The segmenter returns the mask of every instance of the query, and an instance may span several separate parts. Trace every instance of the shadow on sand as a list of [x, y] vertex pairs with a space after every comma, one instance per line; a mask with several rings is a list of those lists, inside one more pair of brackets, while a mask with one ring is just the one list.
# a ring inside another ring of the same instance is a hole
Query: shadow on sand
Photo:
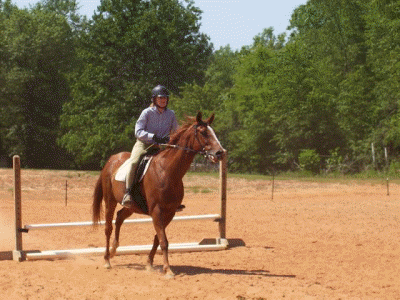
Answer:
[[13, 258], [12, 251], [0, 251], [0, 261], [5, 260], [13, 260]]
[[[267, 270], [252, 270], [230, 269], [217, 269], [210, 268], [193, 266], [183, 265], [172, 265], [171, 268], [176, 275], [191, 276], [199, 275], [204, 274], [214, 274], [233, 275], [256, 276], [265, 277], [288, 278], [296, 278], [296, 275], [282, 274], [272, 274]], [[119, 267], [123, 267], [140, 271], [145, 271], [145, 265], [139, 264], [129, 264], [127, 265], [119, 265]], [[156, 271], [161, 273], [162, 267], [161, 265], [154, 266]]]
[[190, 276], [204, 274], [212, 274], [235, 275], [246, 275], [248, 276], [253, 275], [264, 277], [270, 277], [291, 278], [295, 278], [295, 275], [276, 274], [272, 274], [266, 270], [251, 270], [229, 269], [215, 269], [202, 267], [188, 266], [172, 266], [171, 269], [178, 275], [183, 275]]
[[[209, 268], [203, 267], [192, 266], [184, 265], [172, 265], [171, 268], [176, 275], [191, 276], [203, 274], [216, 274], [233, 275], [258, 276], [267, 277], [290, 278], [295, 278], [295, 275], [283, 274], [272, 274], [266, 270], [252, 270], [230, 269]], [[245, 242], [241, 239], [228, 239], [229, 243], [229, 249], [233, 248], [238, 247], [246, 246]], [[125, 265], [119, 265], [119, 267], [125, 267], [131, 269], [142, 271], [146, 270], [145, 265], [139, 264], [127, 264]], [[161, 272], [162, 268], [162, 265], [155, 265], [155, 270]], [[212, 241], [212, 239], [204, 239], [202, 242], [203, 244], [207, 244], [208, 240]], [[274, 249], [271, 247], [264, 247], [267, 249]]]

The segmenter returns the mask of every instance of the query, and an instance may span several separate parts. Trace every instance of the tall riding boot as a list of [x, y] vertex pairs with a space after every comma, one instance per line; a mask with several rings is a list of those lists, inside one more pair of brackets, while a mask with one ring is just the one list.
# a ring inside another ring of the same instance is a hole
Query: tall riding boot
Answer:
[[125, 194], [122, 200], [121, 205], [127, 208], [131, 208], [133, 205], [133, 189], [135, 178], [135, 176], [137, 165], [136, 163], [131, 163], [130, 169], [128, 171], [126, 177], [126, 189]]
[[121, 203], [121, 205], [127, 208], [131, 208], [132, 207], [134, 203], [132, 193], [132, 189], [133, 185], [131, 185], [131, 187], [127, 189], [126, 190], [125, 194]]

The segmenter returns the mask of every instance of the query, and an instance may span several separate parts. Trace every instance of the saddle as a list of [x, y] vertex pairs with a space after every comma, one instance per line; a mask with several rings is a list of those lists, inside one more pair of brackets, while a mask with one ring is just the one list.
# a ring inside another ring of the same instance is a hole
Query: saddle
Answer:
[[144, 213], [148, 215], [149, 212], [148, 209], [145, 197], [141, 194], [140, 189], [140, 183], [146, 173], [154, 154], [149, 154], [151, 155], [146, 155], [142, 157], [137, 167], [133, 184], [129, 191], [134, 201]]
[[146, 172], [154, 155], [152, 154], [148, 155], [146, 155], [142, 157], [137, 167], [135, 175], [134, 182], [140, 182], [143, 178]]

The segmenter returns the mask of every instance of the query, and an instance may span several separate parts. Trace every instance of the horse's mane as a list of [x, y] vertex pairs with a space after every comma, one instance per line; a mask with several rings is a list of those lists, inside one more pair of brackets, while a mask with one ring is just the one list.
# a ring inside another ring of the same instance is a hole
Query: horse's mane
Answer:
[[169, 144], [176, 145], [179, 140], [183, 134], [187, 131], [187, 129], [191, 127], [196, 120], [196, 118], [195, 117], [187, 116], [181, 125], [173, 135], [171, 136]]

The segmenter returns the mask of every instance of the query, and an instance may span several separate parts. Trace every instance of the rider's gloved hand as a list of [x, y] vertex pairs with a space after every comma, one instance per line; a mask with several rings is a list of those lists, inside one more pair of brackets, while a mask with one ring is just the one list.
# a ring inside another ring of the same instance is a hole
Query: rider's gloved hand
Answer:
[[159, 137], [156, 135], [153, 136], [153, 141], [158, 144], [164, 144], [168, 143], [170, 139], [169, 136], [165, 137]]

